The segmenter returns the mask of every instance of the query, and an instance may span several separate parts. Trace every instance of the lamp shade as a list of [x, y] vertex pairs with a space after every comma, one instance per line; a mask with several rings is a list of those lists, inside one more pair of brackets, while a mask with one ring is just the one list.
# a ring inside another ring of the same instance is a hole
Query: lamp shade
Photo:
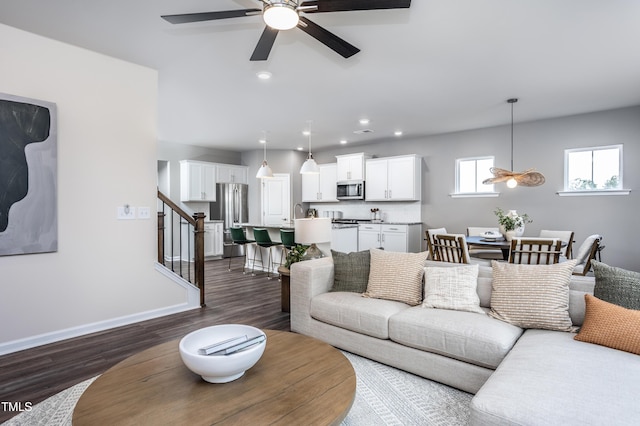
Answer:
[[265, 178], [272, 178], [273, 174], [272, 170], [268, 165], [266, 161], [263, 161], [263, 162], [256, 175], [256, 178], [264, 179]]
[[304, 218], [304, 219], [295, 219], [295, 239], [297, 243], [304, 244], [322, 243], [331, 241], [331, 218]]
[[310, 156], [303, 164], [300, 170], [300, 174], [318, 174], [319, 172], [319, 168], [317, 164], [314, 159]]

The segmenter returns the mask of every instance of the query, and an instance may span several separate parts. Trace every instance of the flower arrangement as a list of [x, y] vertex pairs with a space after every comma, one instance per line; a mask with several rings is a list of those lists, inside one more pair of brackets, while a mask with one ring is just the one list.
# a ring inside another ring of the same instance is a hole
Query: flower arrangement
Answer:
[[308, 247], [309, 246], [298, 244], [290, 250], [287, 254], [286, 259], [285, 268], [289, 269], [292, 264], [301, 261]]
[[510, 210], [507, 214], [501, 208], [497, 208], [494, 212], [498, 218], [498, 222], [504, 229], [504, 231], [512, 231], [522, 227], [524, 224], [534, 222], [527, 214], [518, 215], [515, 210]]

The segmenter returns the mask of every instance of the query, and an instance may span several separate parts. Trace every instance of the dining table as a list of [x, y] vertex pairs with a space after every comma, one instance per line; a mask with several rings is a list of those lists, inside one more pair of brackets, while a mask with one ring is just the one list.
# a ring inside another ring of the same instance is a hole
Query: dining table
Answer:
[[[511, 245], [511, 241], [507, 241], [504, 237], [494, 238], [490, 238], [482, 236], [467, 236], [466, 239], [467, 245], [485, 246], [502, 250], [503, 260], [507, 261], [509, 257]], [[562, 241], [561, 247], [566, 247], [568, 242]]]

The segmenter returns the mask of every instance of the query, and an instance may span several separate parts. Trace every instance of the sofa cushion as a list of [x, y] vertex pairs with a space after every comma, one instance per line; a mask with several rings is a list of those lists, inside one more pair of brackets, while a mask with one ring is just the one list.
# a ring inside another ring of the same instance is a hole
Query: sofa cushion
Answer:
[[425, 308], [434, 308], [458, 310], [485, 314], [485, 311], [480, 308], [480, 303], [477, 291], [478, 265], [467, 265], [450, 268], [425, 267], [425, 280], [424, 299], [422, 305]]
[[334, 283], [330, 291], [344, 291], [362, 293], [366, 291], [369, 276], [370, 264], [370, 254], [369, 250], [357, 252], [352, 252], [347, 254], [337, 251], [331, 250], [334, 266]]
[[435, 353], [480, 366], [495, 369], [523, 332], [520, 328], [484, 315], [469, 312], [437, 309], [425, 309], [421, 307], [411, 307], [392, 316], [389, 320], [389, 335], [392, 340], [403, 345]]
[[390, 252], [372, 248], [370, 252], [371, 256], [371, 263], [367, 290], [364, 294], [365, 297], [399, 301], [411, 305], [419, 305], [422, 300], [422, 280], [424, 272], [424, 265], [428, 252], [416, 253], [410, 253]]
[[382, 339], [389, 339], [388, 321], [391, 316], [410, 307], [401, 302], [378, 299], [363, 298], [360, 294], [348, 292], [330, 292], [317, 295], [311, 300], [310, 313], [314, 319], [345, 329]]
[[489, 314], [493, 317], [523, 328], [536, 328], [563, 331], [572, 331], [572, 321], [569, 315], [569, 285], [576, 260], [561, 263], [548, 265], [512, 264], [493, 261], [493, 289], [491, 299], [491, 310]]
[[[490, 308], [490, 304], [492, 288], [493, 271], [491, 266], [478, 265], [477, 293], [479, 297], [481, 307]], [[428, 260], [425, 263], [425, 267], [434, 267], [453, 268], [458, 267], [461, 265], [452, 263]]]
[[621, 268], [610, 266], [594, 260], [592, 264], [595, 277], [595, 281], [594, 296], [600, 299], [629, 309], [640, 310], [640, 273], [626, 270]]
[[617, 305], [603, 301], [591, 295], [585, 295], [586, 311], [584, 322], [575, 340], [592, 343], [640, 355], [640, 310], [635, 310], [627, 309]]
[[574, 334], [544, 330], [527, 330], [473, 399], [471, 405], [470, 425], [637, 425], [640, 418], [640, 405], [637, 401], [637, 390], [640, 382], [640, 356], [573, 340]]

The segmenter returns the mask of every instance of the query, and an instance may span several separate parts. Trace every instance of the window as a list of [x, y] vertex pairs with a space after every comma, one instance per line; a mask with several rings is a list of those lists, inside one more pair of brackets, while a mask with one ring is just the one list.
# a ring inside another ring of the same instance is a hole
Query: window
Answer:
[[485, 185], [482, 182], [486, 179], [493, 177], [490, 170], [494, 163], [494, 157], [477, 157], [475, 158], [465, 158], [456, 160], [456, 194], [466, 194], [475, 195], [490, 194], [494, 193], [494, 184]]
[[565, 191], [571, 192], [588, 191], [609, 191], [622, 189], [622, 145], [613, 145], [609, 146], [565, 150]]

